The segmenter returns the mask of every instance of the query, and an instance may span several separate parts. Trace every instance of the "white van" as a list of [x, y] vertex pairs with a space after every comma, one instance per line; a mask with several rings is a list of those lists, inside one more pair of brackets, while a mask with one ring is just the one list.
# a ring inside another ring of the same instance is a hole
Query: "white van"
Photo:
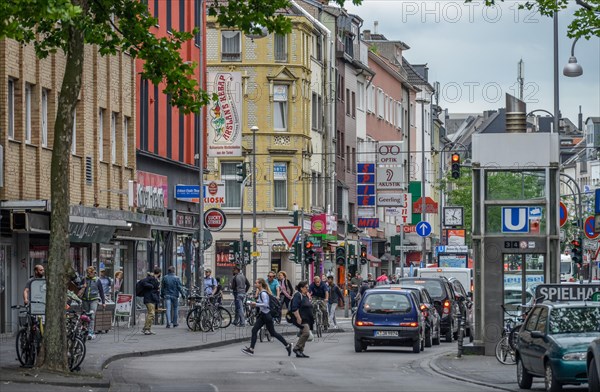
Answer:
[[573, 281], [575, 273], [573, 264], [571, 256], [567, 255], [561, 254], [560, 273], [560, 277], [561, 283], [566, 282], [568, 283]]
[[423, 268], [418, 270], [418, 277], [436, 277], [443, 276], [448, 278], [453, 277], [459, 280], [467, 292], [472, 292], [473, 286], [473, 270], [470, 268], [459, 268], [444, 267], [440, 268]]

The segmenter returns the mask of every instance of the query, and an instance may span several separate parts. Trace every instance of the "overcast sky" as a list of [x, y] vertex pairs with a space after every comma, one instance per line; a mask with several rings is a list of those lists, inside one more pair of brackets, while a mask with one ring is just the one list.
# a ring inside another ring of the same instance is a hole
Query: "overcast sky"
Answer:
[[[518, 63], [521, 58], [524, 62], [524, 90], [523, 99], [527, 105], [527, 112], [541, 108], [553, 113], [553, 24], [551, 18], [545, 17], [534, 11], [518, 10], [517, 5], [524, 2], [508, 1], [492, 8], [486, 7], [480, 2], [466, 4], [462, 1], [443, 1], [364, 0], [361, 6], [355, 7], [347, 0], [346, 9], [365, 20], [361, 30], [369, 29], [374, 32], [374, 22], [378, 21], [377, 32], [385, 35], [388, 40], [401, 40], [411, 48], [403, 53], [405, 57], [412, 64], [427, 63], [429, 68], [429, 82], [440, 82], [440, 105], [453, 113], [478, 113], [484, 110], [497, 109], [505, 106], [505, 92], [518, 96]], [[559, 13], [559, 89], [560, 109], [563, 117], [568, 117], [577, 125], [577, 115], [581, 104], [584, 120], [591, 116], [600, 116], [600, 38], [594, 37], [589, 40], [581, 39], [576, 43], [575, 54], [584, 71], [582, 76], [573, 79], [562, 75], [562, 69], [569, 59], [572, 42], [566, 35], [566, 28], [577, 6], [573, 0], [571, 7]]]

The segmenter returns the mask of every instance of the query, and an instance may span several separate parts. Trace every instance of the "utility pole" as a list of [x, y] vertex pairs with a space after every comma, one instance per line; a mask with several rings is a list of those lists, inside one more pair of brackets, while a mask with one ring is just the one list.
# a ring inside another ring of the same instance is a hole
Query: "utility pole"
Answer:
[[252, 135], [252, 144], [253, 152], [252, 156], [253, 160], [252, 167], [252, 174], [253, 200], [253, 226], [252, 230], [253, 244], [253, 254], [252, 260], [253, 264], [252, 268], [253, 274], [253, 281], [256, 281], [257, 277], [257, 230], [258, 232], [257, 223], [257, 215], [256, 217], [257, 209], [257, 202], [256, 200], [257, 196], [256, 187], [257, 189], [256, 168], [256, 134], [259, 129], [256, 125], [251, 127]]

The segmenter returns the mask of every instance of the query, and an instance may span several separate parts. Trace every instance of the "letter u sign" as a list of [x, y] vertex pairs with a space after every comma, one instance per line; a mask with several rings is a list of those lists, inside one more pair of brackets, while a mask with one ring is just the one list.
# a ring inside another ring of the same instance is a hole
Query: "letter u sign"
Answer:
[[502, 207], [502, 233], [529, 233], [529, 226], [528, 207]]

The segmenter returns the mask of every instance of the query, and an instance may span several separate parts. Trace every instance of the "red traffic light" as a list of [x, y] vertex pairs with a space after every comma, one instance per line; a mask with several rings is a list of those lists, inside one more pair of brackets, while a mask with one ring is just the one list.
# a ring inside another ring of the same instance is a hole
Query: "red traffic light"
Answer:
[[575, 247], [579, 247], [580, 245], [580, 241], [576, 240], [572, 240], [571, 243], [571, 245]]
[[453, 153], [451, 157], [451, 161], [454, 163], [455, 162], [460, 162], [460, 155], [457, 153]]
[[313, 247], [313, 243], [310, 241], [306, 241], [305, 244], [305, 248], [307, 249], [311, 249]]

